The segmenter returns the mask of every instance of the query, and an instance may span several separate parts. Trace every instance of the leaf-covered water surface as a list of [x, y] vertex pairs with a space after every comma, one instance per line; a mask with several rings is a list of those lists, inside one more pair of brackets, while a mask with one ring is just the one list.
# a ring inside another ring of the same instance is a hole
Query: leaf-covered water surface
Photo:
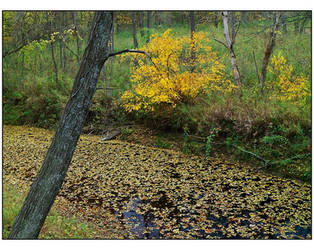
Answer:
[[[248, 239], [299, 239], [312, 238], [311, 222], [311, 185], [264, 174], [244, 165], [231, 163], [215, 158], [206, 159], [198, 156], [188, 156], [178, 152], [117, 141], [101, 141], [99, 136], [81, 136], [66, 178], [59, 195], [59, 199], [66, 200], [69, 204], [66, 213], [81, 216], [101, 231], [100, 238], [117, 239], [233, 239], [241, 238]], [[30, 185], [41, 165], [52, 136], [51, 132], [41, 129], [18, 126], [3, 126], [3, 183], [13, 183]]]

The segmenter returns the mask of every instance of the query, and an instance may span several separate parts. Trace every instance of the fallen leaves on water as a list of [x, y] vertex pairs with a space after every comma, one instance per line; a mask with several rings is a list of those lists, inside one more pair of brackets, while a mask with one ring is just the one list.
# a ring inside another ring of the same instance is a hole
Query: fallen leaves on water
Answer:
[[[232, 164], [217, 158], [206, 159], [198, 156], [189, 156], [170, 150], [165, 150], [118, 141], [100, 141], [100, 137], [83, 135], [80, 138], [65, 180], [58, 197], [68, 202], [69, 206], [66, 212], [83, 218], [94, 225], [98, 230], [97, 238], [124, 239], [217, 239], [237, 238], [254, 239], [269, 239], [278, 238], [296, 239], [311, 238], [311, 186], [297, 181], [266, 175], [244, 165]], [[21, 185], [30, 185], [39, 170], [52, 137], [52, 132], [36, 128], [17, 126], [3, 126], [3, 183], [15, 183]]]

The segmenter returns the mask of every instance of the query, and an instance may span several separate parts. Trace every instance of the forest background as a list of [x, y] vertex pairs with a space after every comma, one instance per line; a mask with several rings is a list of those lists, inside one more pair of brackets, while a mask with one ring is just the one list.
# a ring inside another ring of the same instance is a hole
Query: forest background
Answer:
[[[136, 49], [148, 52], [150, 56], [133, 54], [110, 58], [105, 64], [84, 130], [85, 133], [103, 134], [108, 127], [121, 128], [120, 139], [132, 141], [136, 133], [144, 127], [154, 131], [153, 145], [165, 148], [178, 148], [187, 154], [203, 154], [208, 157], [216, 153], [227, 155], [237, 160], [251, 161], [270, 171], [307, 181], [311, 178], [311, 11], [280, 12], [276, 27], [276, 12], [251, 11], [229, 12], [228, 19], [229, 34], [233, 43], [231, 47], [226, 46], [225, 25], [220, 12], [208, 11], [117, 11], [114, 16], [114, 27], [110, 44], [112, 53], [126, 49]], [[94, 12], [56, 11], [3, 11], [3, 124], [26, 125], [55, 129], [68, 97], [86, 45]], [[272, 37], [274, 41], [274, 47], [269, 54], [269, 61], [266, 69], [264, 63]], [[236, 59], [236, 69], [229, 59], [232, 51]], [[235, 68], [239, 73], [240, 79], [235, 78]]]

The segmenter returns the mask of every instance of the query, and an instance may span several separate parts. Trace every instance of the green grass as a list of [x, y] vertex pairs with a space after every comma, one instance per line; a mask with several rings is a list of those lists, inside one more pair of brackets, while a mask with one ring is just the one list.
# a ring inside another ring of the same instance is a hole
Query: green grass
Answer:
[[[258, 88], [259, 84], [254, 61], [253, 50], [256, 56], [256, 60], [260, 74], [268, 33], [264, 29], [266, 23], [252, 21], [245, 26], [241, 26], [234, 47], [243, 83], [243, 95], [241, 99], [236, 96], [226, 94], [222, 96], [208, 96], [205, 102], [201, 101], [194, 106], [184, 107], [179, 112], [172, 114], [172, 124], [178, 124], [178, 128], [186, 126], [206, 137], [212, 125], [222, 128], [217, 140], [223, 140], [225, 136], [236, 137], [240, 146], [258, 154], [272, 161], [283, 161], [272, 168], [273, 170], [286, 176], [308, 181], [311, 177], [311, 169], [308, 156], [290, 161], [285, 160], [300, 155], [308, 154], [308, 147], [311, 143], [311, 133], [300, 134], [297, 129], [308, 131], [311, 127], [311, 103], [301, 104], [290, 102], [281, 102], [273, 99], [269, 101], [266, 96], [262, 98]], [[311, 75], [311, 35], [307, 32], [296, 35], [292, 31], [286, 34], [278, 32], [274, 54], [281, 53], [293, 67], [295, 75]], [[197, 31], [209, 32], [210, 39], [210, 45], [219, 56], [226, 68], [227, 72], [231, 72], [230, 59], [226, 48], [212, 38], [224, 41], [222, 24], [216, 28], [207, 24], [197, 25]], [[171, 28], [175, 37], [189, 34], [189, 26], [178, 25]], [[268, 144], [263, 143], [263, 137], [265, 142], [269, 138], [285, 138], [289, 141], [288, 145]], [[194, 142], [186, 141], [182, 149], [186, 153], [196, 152]], [[130, 30], [117, 35], [117, 40], [122, 39], [128, 40], [132, 46], [132, 35]], [[234, 150], [232, 154], [239, 160], [244, 160], [250, 157]], [[161, 34], [165, 31], [166, 27], [159, 27], [155, 32]], [[158, 138], [157, 144], [163, 147], [163, 140]], [[294, 29], [289, 26], [288, 30]]]
[[[3, 91], [10, 109], [18, 104], [9, 101], [15, 97], [8, 94], [16, 92], [20, 93], [24, 96], [21, 106], [25, 106], [23, 112], [27, 111], [24, 116], [18, 117], [14, 115], [5, 119], [5, 124], [32, 123], [39, 126], [45, 126], [45, 124], [56, 123], [55, 119], [49, 120], [49, 117], [44, 116], [43, 118], [30, 115], [36, 113], [42, 113], [42, 111], [36, 109], [43, 106], [58, 105], [60, 101], [63, 106], [67, 98], [75, 77], [78, 67], [75, 57], [67, 51], [67, 61], [66, 68], [62, 70], [59, 64], [59, 86], [55, 84], [54, 71], [52, 66], [50, 46], [42, 51], [30, 51], [27, 56], [20, 53], [14, 54], [5, 58], [3, 62]], [[265, 48], [265, 43], [267, 35], [263, 29], [266, 24], [258, 21], [253, 21], [240, 27], [234, 47], [238, 62], [240, 72], [244, 86], [251, 87], [258, 84], [255, 66], [252, 52], [255, 51], [257, 63], [260, 70]], [[296, 35], [291, 31], [287, 34], [277, 34], [277, 43], [274, 51], [275, 55], [280, 49], [297, 74], [311, 75], [311, 40], [311, 36], [308, 32]], [[215, 28], [213, 24], [204, 23], [197, 26], [197, 31], [201, 31], [208, 32], [210, 40], [210, 45], [218, 54], [220, 58], [226, 67], [227, 72], [231, 72], [230, 60], [227, 49], [213, 39], [216, 38], [224, 41], [222, 24]], [[119, 58], [115, 58], [113, 65], [113, 77], [112, 84], [117, 90], [113, 92], [116, 98], [119, 94], [130, 87], [130, 65], [127, 63], [120, 63]], [[133, 48], [132, 25], [123, 27], [115, 35], [115, 51], [122, 50], [128, 48]], [[33, 95], [38, 96], [38, 91], [33, 91], [45, 85], [54, 90], [64, 97], [51, 103], [45, 104], [38, 102], [30, 103]], [[184, 35], [189, 35], [189, 24], [174, 24], [170, 26], [164, 25], [155, 26], [150, 30], [150, 34], [161, 34], [168, 28], [172, 29], [174, 36], [177, 37]], [[144, 46], [148, 35], [141, 36], [138, 28], [137, 36], [139, 47]], [[107, 79], [110, 78], [110, 59], [105, 64]], [[99, 79], [99, 87], [105, 86], [104, 74], [102, 73]], [[76, 43], [73, 41], [67, 44], [74, 51], [76, 51]], [[55, 54], [59, 56], [59, 46], [55, 46]], [[293, 29], [292, 24], [288, 24], [288, 30]], [[82, 41], [82, 49], [86, 41]], [[33, 110], [29, 110], [28, 106], [32, 107]], [[30, 117], [24, 120], [23, 117]], [[48, 113], [52, 113], [50, 109]], [[28, 89], [32, 86], [31, 90]]]
[[168, 149], [171, 148], [172, 144], [171, 146], [171, 143], [168, 142], [166, 138], [162, 136], [158, 136], [156, 139], [155, 143], [156, 147]]
[[[243, 85], [243, 96], [241, 100], [235, 95], [214, 96], [208, 96], [205, 102], [201, 101], [192, 107], [184, 107], [174, 113], [169, 124], [178, 131], [183, 130], [184, 126], [192, 127], [206, 137], [212, 125], [219, 126], [226, 137], [242, 136], [239, 141], [254, 149], [254, 140], [259, 140], [266, 136], [282, 136], [289, 139], [289, 149], [281, 152], [284, 159], [304, 152], [311, 139], [311, 133], [299, 134], [298, 128], [308, 131], [311, 126], [311, 104], [310, 100], [303, 106], [293, 103], [274, 101], [268, 101], [260, 96], [258, 85], [259, 85], [253, 57], [253, 50], [255, 53], [258, 70], [260, 74], [268, 34], [265, 28], [268, 24], [264, 21], [251, 21], [240, 27], [234, 47]], [[5, 58], [3, 64], [4, 124], [32, 124], [37, 126], [50, 128], [55, 126], [63, 109], [76, 74], [78, 67], [75, 56], [67, 52], [67, 66], [65, 71], [59, 69], [60, 86], [55, 84], [50, 49], [48, 46], [43, 52], [33, 51], [31, 55], [24, 58], [22, 54], [14, 54]], [[274, 54], [281, 53], [293, 67], [295, 75], [311, 76], [311, 33], [308, 28], [304, 33], [296, 35], [293, 31], [293, 23], [288, 23], [288, 34], [278, 32]], [[214, 37], [224, 42], [223, 25], [220, 23], [217, 29], [213, 24], [204, 23], [197, 25], [196, 30], [208, 32], [210, 40], [209, 44], [218, 55], [226, 69], [228, 76], [232, 80], [230, 59], [227, 49], [222, 45], [214, 40]], [[130, 81], [131, 67], [129, 63], [120, 61], [118, 57], [113, 59], [113, 76], [112, 83], [114, 100], [118, 100], [121, 93], [133, 87]], [[132, 25], [126, 25], [115, 33], [115, 51], [133, 47]], [[186, 21], [185, 25], [179, 24], [154, 26], [149, 33], [161, 35], [168, 28], [172, 29], [175, 38], [190, 34], [190, 28]], [[111, 60], [108, 60], [98, 82], [98, 87], [105, 87], [104, 69], [108, 80], [110, 78], [110, 72]], [[267, 149], [260, 146], [259, 153], [276, 157], [278, 149]], [[198, 151], [193, 143], [187, 141], [182, 149], [187, 152]], [[146, 43], [147, 35], [141, 36], [138, 28], [137, 37], [140, 48]], [[160, 137], [156, 142], [156, 146], [165, 147], [170, 146]], [[67, 45], [76, 52], [76, 45], [74, 40]], [[309, 176], [308, 160], [305, 160], [305, 175]], [[59, 56], [59, 46], [55, 46], [55, 54]], [[303, 166], [297, 175], [302, 176]], [[81, 54], [86, 43], [83, 41]], [[145, 117], [150, 121], [153, 117]], [[257, 138], [251, 136], [257, 133]]]
[[[253, 51], [255, 52], [259, 73], [260, 74], [261, 67], [265, 49], [265, 43], [268, 35], [264, 30], [264, 26], [268, 24], [255, 21], [251, 21], [246, 26], [242, 25], [239, 30], [234, 48], [236, 54], [240, 72], [243, 78], [243, 82], [245, 86], [253, 86], [258, 84], [256, 70], [254, 64]], [[311, 67], [307, 66], [311, 64], [311, 34], [305, 33], [296, 35], [292, 32], [285, 34], [281, 32], [277, 35], [276, 44], [274, 51], [274, 55], [281, 51], [283, 55], [293, 67], [296, 74], [311, 75]], [[211, 40], [209, 45], [213, 47], [213, 51], [217, 52], [220, 58], [226, 67], [227, 72], [231, 72], [230, 60], [227, 49], [219, 43], [214, 41], [214, 37], [224, 42], [223, 31], [223, 26], [219, 25], [216, 29], [212, 24], [203, 24], [197, 25], [197, 31], [203, 31], [208, 33]], [[119, 51], [126, 48], [133, 48], [132, 28], [124, 29], [115, 35], [115, 50]], [[160, 35], [168, 28], [172, 29], [175, 38], [185, 35], [189, 35], [189, 25], [181, 25], [167, 26], [159, 26], [152, 29], [151, 34], [156, 34]], [[138, 30], [137, 36], [139, 47], [144, 46], [147, 37], [141, 37]], [[120, 78], [114, 78], [116, 83], [117, 82], [121, 84]], [[117, 64], [115, 68], [120, 72], [119, 64]]]
[[[40, 239], [67, 239], [71, 238], [75, 239], [86, 238], [94, 238], [93, 229], [88, 224], [80, 222], [77, 218], [73, 217], [65, 217], [60, 215], [55, 207], [52, 208], [48, 215], [40, 233], [39, 236]], [[24, 190], [21, 192], [16, 186], [4, 184], [3, 187], [3, 215], [2, 219], [3, 227], [3, 233], [2, 238], [6, 239], [8, 236], [15, 219], [19, 211], [26, 196], [26, 191]]]

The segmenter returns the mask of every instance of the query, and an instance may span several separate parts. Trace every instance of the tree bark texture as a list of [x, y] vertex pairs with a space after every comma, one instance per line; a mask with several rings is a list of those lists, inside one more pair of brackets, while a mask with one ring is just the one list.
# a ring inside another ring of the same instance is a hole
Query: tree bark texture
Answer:
[[235, 29], [235, 21], [236, 23], [235, 12], [233, 11], [229, 13], [231, 14], [231, 16], [230, 20], [231, 32], [231, 37], [234, 37], [235, 35], [236, 30]]
[[67, 103], [56, 131], [46, 155], [39, 173], [33, 183], [9, 235], [9, 239], [30, 239], [37, 238], [47, 215], [61, 187], [73, 155], [78, 140], [86, 117], [90, 106], [91, 100], [95, 92], [98, 78], [104, 63], [107, 59], [109, 54], [108, 45], [110, 38], [112, 26], [112, 12], [96, 12], [90, 34], [89, 40], [83, 56], [82, 62], [78, 71], [70, 97]]
[[233, 74], [234, 79], [238, 87], [241, 88], [242, 85], [240, 75], [237, 64], [236, 56], [233, 49], [234, 41], [235, 38], [231, 40], [230, 35], [228, 23], [228, 13], [229, 12], [225, 11], [222, 13], [222, 17], [224, 26], [224, 30], [225, 44], [229, 51], [231, 63]]
[[262, 65], [260, 81], [260, 87], [262, 93], [264, 86], [266, 78], [267, 71], [267, 67], [269, 62], [269, 59], [272, 53], [273, 49], [275, 45], [276, 31], [277, 31], [279, 27], [280, 15], [281, 15], [280, 12], [277, 12], [273, 15], [275, 15], [275, 19], [273, 28], [271, 32], [270, 33], [268, 43], [267, 43], [264, 55], [264, 57]]

